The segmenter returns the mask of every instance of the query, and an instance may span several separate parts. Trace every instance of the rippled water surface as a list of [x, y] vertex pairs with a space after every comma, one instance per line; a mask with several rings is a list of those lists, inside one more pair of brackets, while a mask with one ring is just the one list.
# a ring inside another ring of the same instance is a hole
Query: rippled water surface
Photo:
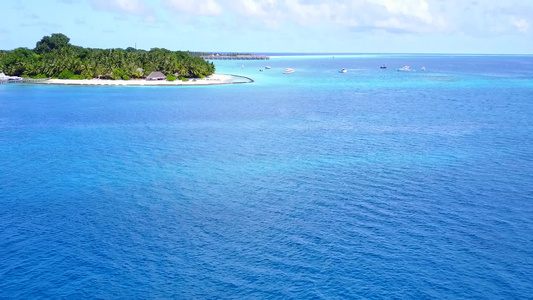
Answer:
[[[441, 298], [530, 299], [533, 291], [533, 62], [532, 56], [346, 56], [276, 57], [268, 61], [217, 61], [218, 72], [253, 77], [254, 84], [201, 87], [86, 87], [3, 84], [0, 88], [0, 299], [79, 298], [125, 299], [168, 298], [187, 299], [218, 298], [260, 299]], [[398, 72], [394, 69], [408, 64], [415, 72]], [[288, 67], [296, 69], [293, 75], [280, 74]], [[384, 62], [390, 67], [385, 70], [378, 69]], [[259, 72], [267, 64], [273, 68]]]

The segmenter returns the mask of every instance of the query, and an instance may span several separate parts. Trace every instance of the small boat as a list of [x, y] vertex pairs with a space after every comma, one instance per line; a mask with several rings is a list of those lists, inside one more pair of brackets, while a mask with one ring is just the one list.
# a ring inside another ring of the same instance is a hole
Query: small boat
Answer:
[[294, 69], [290, 68], [286, 68], [284, 72], [282, 73], [285, 74], [290, 74], [294, 73]]
[[343, 69], [339, 70], [339, 73], [347, 73], [347, 71], [344, 67]]
[[271, 67], [270, 66], [266, 66], [265, 69], [271, 69]]
[[421, 69], [421, 71], [425, 71], [426, 69], [424, 65]]
[[386, 64], [384, 64], [379, 68], [382, 69], [386, 69], [387, 68]]
[[397, 71], [411, 71], [409, 66], [403, 66], [405, 67], [398, 68]]
[[23, 81], [21, 80], [24, 78], [16, 76], [11, 76], [5, 75], [2, 71], [0, 74], [0, 81], [9, 82]]

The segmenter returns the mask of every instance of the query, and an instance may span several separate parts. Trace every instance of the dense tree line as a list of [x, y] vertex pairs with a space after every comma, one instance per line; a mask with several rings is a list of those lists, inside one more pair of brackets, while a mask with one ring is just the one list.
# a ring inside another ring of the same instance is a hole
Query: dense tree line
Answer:
[[59, 33], [43, 37], [36, 45], [35, 49], [20, 48], [10, 51], [0, 51], [0, 70], [8, 75], [17, 76], [65, 78], [80, 79], [89, 78], [125, 79], [146, 77], [153, 71], [160, 71], [166, 74], [180, 74], [178, 76], [200, 78], [211, 75], [215, 72], [215, 66], [200, 57], [190, 55], [186, 52], [155, 48], [148, 51], [135, 49], [131, 47], [124, 49], [92, 49], [71, 45], [67, 36]]

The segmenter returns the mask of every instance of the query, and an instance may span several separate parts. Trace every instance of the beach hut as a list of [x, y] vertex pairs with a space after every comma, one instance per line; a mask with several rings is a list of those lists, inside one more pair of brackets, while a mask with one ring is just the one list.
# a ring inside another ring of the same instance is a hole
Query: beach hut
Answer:
[[166, 76], [161, 72], [151, 72], [146, 78], [146, 80], [166, 80]]

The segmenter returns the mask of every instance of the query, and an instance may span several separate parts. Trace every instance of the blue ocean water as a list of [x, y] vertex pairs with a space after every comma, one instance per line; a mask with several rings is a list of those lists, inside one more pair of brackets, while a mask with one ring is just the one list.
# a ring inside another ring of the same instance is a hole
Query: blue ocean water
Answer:
[[[533, 284], [533, 56], [382, 55], [324, 56], [277, 56], [268, 61], [217, 61], [217, 72], [250, 76], [256, 81], [251, 84], [199, 87], [97, 87], [0, 84], [0, 299], [88, 298], [115, 299], [173, 298], [178, 299], [369, 299], [373, 298], [454, 299], [531, 299]], [[398, 72], [394, 69], [408, 64], [415, 72]], [[281, 74], [288, 67], [296, 69], [294, 74]], [[378, 69], [385, 62], [389, 69]], [[268, 64], [273, 68], [259, 72]]]

